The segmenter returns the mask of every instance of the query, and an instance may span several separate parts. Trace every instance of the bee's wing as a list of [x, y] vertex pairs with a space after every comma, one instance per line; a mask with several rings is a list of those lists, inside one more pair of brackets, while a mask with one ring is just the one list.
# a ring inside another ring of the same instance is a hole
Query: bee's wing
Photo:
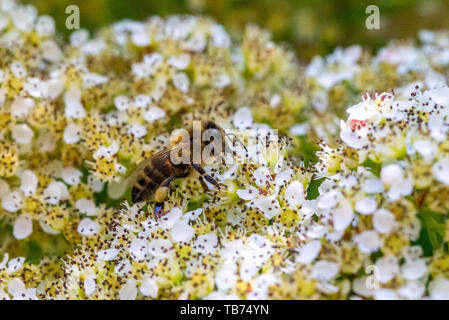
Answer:
[[131, 187], [135, 182], [141, 172], [152, 162], [158, 162], [162, 160], [163, 162], [170, 154], [170, 149], [165, 149], [153, 155], [149, 158], [145, 159], [138, 164], [131, 174], [127, 177], [125, 181], [126, 181], [127, 187]]

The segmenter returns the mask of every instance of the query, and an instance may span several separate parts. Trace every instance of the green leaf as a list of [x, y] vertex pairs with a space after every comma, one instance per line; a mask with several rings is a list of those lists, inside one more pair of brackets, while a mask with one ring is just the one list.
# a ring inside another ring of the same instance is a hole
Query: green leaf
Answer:
[[368, 168], [371, 169], [371, 172], [378, 177], [380, 177], [381, 165], [381, 163], [377, 163], [372, 160], [369, 158], [367, 158], [362, 164], [363, 166]]
[[421, 245], [424, 251], [424, 255], [427, 256], [432, 255], [433, 251], [441, 247], [444, 239], [446, 228], [446, 223], [447, 215], [433, 211], [427, 208], [421, 208], [418, 213], [418, 217], [420, 220], [422, 225], [422, 229], [417, 244]]
[[326, 178], [320, 178], [315, 180], [315, 176], [313, 176], [311, 181], [306, 191], [307, 191], [307, 199], [310, 200], [316, 199], [319, 195], [319, 193], [318, 189], [321, 184], [325, 179]]

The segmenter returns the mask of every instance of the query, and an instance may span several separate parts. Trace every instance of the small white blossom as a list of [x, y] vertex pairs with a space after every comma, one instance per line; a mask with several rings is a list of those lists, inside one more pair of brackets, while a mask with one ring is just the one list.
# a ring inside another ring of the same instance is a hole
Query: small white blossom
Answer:
[[92, 220], [89, 218], [85, 218], [81, 220], [77, 228], [77, 230], [79, 234], [87, 236], [96, 234], [98, 233], [100, 229], [100, 225], [96, 222]]
[[75, 205], [76, 209], [80, 211], [81, 213], [86, 215], [89, 216], [93, 216], [97, 214], [98, 209], [93, 201], [88, 199], [78, 199], [77, 201], [76, 199]]

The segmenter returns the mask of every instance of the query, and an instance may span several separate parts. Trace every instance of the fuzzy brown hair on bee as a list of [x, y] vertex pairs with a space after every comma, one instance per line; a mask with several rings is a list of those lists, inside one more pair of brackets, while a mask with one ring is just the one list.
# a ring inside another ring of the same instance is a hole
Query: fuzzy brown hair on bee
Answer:
[[[207, 141], [203, 141], [202, 137], [205, 130], [210, 130], [218, 132], [218, 136], [223, 148], [218, 150], [226, 150], [227, 145], [224, 138], [228, 136], [223, 129], [212, 121], [202, 122], [199, 121], [191, 126], [188, 130], [179, 129], [172, 134], [171, 146], [155, 154], [149, 158], [144, 160], [137, 166], [129, 180], [132, 187], [132, 199], [133, 203], [151, 200], [155, 201], [154, 213], [155, 217], [159, 217], [163, 208], [164, 202], [169, 192], [170, 183], [175, 179], [188, 177], [193, 170], [199, 173], [203, 187], [207, 187], [203, 180], [204, 179], [216, 187], [221, 186], [213, 177], [206, 173], [202, 165], [202, 160], [195, 159], [195, 153], [201, 157], [205, 148], [213, 142]], [[186, 152], [188, 158], [182, 157]], [[199, 134], [195, 134], [195, 130], [197, 130]]]

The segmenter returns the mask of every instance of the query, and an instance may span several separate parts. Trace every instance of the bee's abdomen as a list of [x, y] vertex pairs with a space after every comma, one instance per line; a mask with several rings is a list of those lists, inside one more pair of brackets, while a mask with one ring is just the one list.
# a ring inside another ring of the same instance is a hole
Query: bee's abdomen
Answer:
[[133, 186], [132, 191], [132, 200], [134, 203], [146, 200], [150, 200], [154, 193], [169, 176], [162, 170], [157, 169], [150, 163], [139, 175], [136, 180]]

